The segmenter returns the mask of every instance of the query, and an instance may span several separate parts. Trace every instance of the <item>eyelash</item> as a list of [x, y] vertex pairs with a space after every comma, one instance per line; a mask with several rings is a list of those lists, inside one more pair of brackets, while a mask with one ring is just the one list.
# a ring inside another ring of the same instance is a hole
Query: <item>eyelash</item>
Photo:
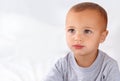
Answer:
[[85, 28], [84, 33], [89, 34], [93, 33], [92, 32], [91, 30], [87, 29], [86, 30]]
[[68, 29], [69, 30], [67, 31], [72, 33], [76, 30], [72, 29]]

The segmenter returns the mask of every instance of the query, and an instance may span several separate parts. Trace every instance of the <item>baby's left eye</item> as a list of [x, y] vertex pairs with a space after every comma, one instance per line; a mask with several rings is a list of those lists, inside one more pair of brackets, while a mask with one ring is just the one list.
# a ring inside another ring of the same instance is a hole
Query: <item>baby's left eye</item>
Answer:
[[87, 29], [86, 30], [85, 28], [84, 33], [89, 34], [93, 33], [92, 32], [91, 30]]

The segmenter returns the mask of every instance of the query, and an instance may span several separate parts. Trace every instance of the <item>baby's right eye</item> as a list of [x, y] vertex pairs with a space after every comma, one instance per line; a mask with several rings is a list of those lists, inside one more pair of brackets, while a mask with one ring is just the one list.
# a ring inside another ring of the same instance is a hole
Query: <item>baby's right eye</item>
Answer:
[[73, 29], [68, 29], [68, 32], [72, 33], [76, 30]]

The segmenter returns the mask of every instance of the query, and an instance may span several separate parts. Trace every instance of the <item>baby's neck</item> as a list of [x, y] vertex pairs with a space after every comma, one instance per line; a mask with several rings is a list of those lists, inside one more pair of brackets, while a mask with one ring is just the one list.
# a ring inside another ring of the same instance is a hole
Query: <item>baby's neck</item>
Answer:
[[97, 52], [93, 54], [89, 54], [83, 55], [75, 54], [75, 59], [77, 63], [80, 67], [90, 67], [96, 59], [98, 54]]

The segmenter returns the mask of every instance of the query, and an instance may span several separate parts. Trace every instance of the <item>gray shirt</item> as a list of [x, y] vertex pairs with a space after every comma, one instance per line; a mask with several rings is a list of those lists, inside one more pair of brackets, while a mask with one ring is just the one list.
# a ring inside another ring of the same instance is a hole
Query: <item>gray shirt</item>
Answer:
[[98, 56], [97, 57], [93, 64], [90, 67], [86, 68], [85, 68], [78, 66], [75, 60], [73, 53], [71, 53], [71, 52], [67, 54], [64, 58], [59, 59], [55, 65], [47, 76], [45, 80], [43, 81], [120, 81], [120, 74], [117, 62], [113, 59], [103, 52], [99, 50]]

